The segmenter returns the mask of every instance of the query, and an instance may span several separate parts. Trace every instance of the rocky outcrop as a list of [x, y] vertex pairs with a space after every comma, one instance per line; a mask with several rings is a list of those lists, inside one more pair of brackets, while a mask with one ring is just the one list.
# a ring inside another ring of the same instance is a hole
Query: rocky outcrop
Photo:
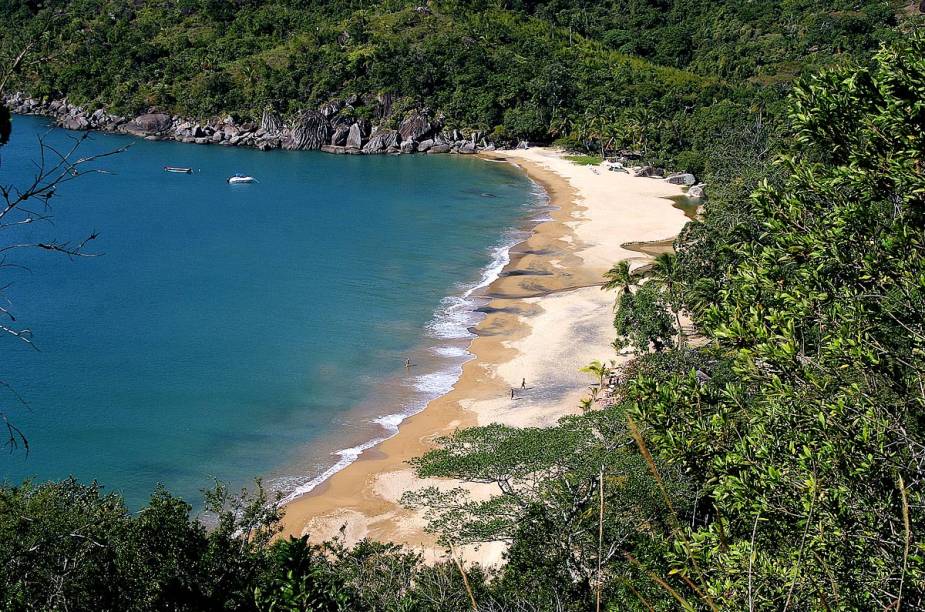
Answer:
[[162, 135], [172, 128], [173, 122], [171, 116], [165, 113], [147, 113], [138, 116], [124, 125], [122, 129], [127, 133], [139, 136], [158, 135]]
[[267, 108], [262, 114], [259, 129], [266, 133], [273, 134], [278, 134], [283, 129], [283, 122], [277, 113], [271, 109]]
[[346, 146], [350, 130], [349, 126], [341, 125], [336, 127], [331, 138], [330, 145], [341, 146]]
[[353, 149], [358, 150], [362, 149], [363, 143], [363, 132], [360, 125], [358, 123], [354, 123], [349, 129], [345, 145], [349, 149]]
[[331, 135], [331, 127], [326, 117], [320, 111], [311, 110], [300, 113], [295, 119], [291, 127], [284, 136], [282, 144], [283, 148], [290, 150], [318, 150], [324, 145], [329, 143]]
[[23, 94], [4, 95], [3, 100], [13, 113], [51, 116], [61, 127], [76, 130], [122, 131], [152, 140], [173, 140], [190, 144], [252, 147], [261, 150], [281, 148], [294, 149], [318, 149], [335, 154], [409, 154], [417, 152], [471, 154], [494, 146], [478, 131], [442, 131], [443, 117], [422, 108], [408, 113], [395, 130], [373, 126], [369, 120], [357, 118], [358, 111], [364, 106], [376, 116], [388, 118], [397, 99], [392, 93], [364, 99], [354, 95], [342, 100], [334, 100], [316, 109], [307, 109], [286, 120], [269, 107], [262, 113], [259, 122], [239, 122], [230, 116], [199, 121], [152, 110], [129, 120], [109, 113], [104, 109], [86, 110], [65, 100], [39, 101]]
[[397, 132], [390, 130], [374, 133], [362, 149], [364, 154], [376, 154], [386, 152], [393, 148], [397, 150], [400, 143], [400, 137]]
[[692, 186], [697, 182], [696, 178], [693, 174], [687, 173], [672, 173], [665, 180], [669, 183], [677, 185]]
[[634, 177], [643, 177], [660, 178], [664, 176], [664, 170], [660, 168], [656, 168], [652, 166], [642, 166], [644, 167], [637, 168], [634, 173]]
[[687, 195], [691, 198], [706, 199], [706, 184], [698, 184], [693, 186], [688, 190]]
[[430, 135], [438, 126], [431, 122], [431, 119], [426, 111], [414, 111], [401, 122], [398, 132], [403, 142], [411, 140], [420, 141]]

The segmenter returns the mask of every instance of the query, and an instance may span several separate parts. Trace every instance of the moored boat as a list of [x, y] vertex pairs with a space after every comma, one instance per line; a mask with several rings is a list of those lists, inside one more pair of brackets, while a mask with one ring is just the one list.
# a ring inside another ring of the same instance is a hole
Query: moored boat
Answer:
[[189, 174], [193, 173], [192, 168], [184, 167], [179, 167], [165, 166], [163, 169], [164, 171], [172, 173], [182, 173]]
[[253, 177], [241, 174], [235, 174], [235, 175], [227, 179], [227, 183], [232, 184], [255, 183], [258, 181]]

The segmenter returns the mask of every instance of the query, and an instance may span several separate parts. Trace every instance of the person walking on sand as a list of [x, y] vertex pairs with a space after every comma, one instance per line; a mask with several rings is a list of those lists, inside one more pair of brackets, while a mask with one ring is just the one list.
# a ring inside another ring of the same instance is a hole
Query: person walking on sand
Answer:
[[525, 378], [522, 378], [521, 390], [526, 388]]

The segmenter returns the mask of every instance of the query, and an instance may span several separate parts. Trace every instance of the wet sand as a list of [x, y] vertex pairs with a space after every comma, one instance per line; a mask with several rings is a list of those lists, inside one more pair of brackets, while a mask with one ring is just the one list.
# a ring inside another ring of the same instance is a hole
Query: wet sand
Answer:
[[[365, 537], [404, 544], [423, 553], [426, 559], [441, 558], [446, 552], [425, 529], [421, 514], [400, 506], [402, 492], [428, 484], [450, 488], [459, 485], [452, 481], [420, 481], [406, 462], [432, 448], [434, 439], [464, 427], [498, 422], [514, 426], [551, 426], [563, 415], [576, 413], [592, 379], [578, 370], [594, 359], [621, 361], [611, 346], [614, 294], [601, 291], [602, 274], [620, 259], [630, 259], [635, 266], [647, 264], [648, 255], [630, 249], [634, 243], [662, 242], [677, 234], [688, 219], [669, 198], [682, 195], [682, 188], [662, 181], [575, 165], [548, 148], [487, 153], [489, 160], [516, 164], [545, 189], [554, 207], [550, 220], [537, 225], [528, 239], [512, 248], [510, 262], [485, 292], [492, 299], [469, 347], [474, 359], [466, 363], [453, 391], [430, 402], [424, 410], [403, 422], [396, 435], [364, 453], [359, 459], [308, 494], [291, 502], [285, 507], [284, 534], [310, 534], [314, 541], [339, 535], [349, 544]], [[488, 544], [462, 550], [466, 560], [489, 565], [501, 562], [502, 544]], [[476, 497], [498, 493], [490, 486], [472, 488]], [[528, 388], [520, 390], [523, 378]]]

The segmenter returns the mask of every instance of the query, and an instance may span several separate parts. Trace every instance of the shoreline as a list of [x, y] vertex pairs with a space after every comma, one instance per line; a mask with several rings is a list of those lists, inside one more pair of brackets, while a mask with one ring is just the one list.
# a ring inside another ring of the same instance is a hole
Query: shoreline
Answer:
[[[395, 434], [363, 451], [357, 459], [284, 507], [283, 536], [308, 534], [317, 541], [339, 536], [349, 545], [365, 537], [407, 545], [431, 561], [445, 555], [434, 536], [423, 531], [426, 523], [420, 513], [401, 507], [399, 500], [405, 490], [429, 484], [456, 486], [450, 481], [423, 483], [406, 462], [431, 448], [435, 439], [460, 428], [497, 422], [513, 426], [551, 426], [562, 416], [575, 413], [589, 381], [577, 370], [594, 359], [618, 359], [612, 350], [612, 295], [600, 292], [601, 276], [618, 259], [648, 260], [647, 256], [619, 246], [627, 242], [660, 240], [679, 231], [688, 219], [667, 198], [683, 194], [680, 187], [663, 181], [633, 177], [572, 164], [550, 148], [482, 153], [486, 160], [513, 164], [547, 192], [550, 218], [535, 225], [529, 237], [509, 248], [509, 261], [485, 290], [485, 317], [476, 326], [468, 350], [472, 358], [462, 364], [462, 372], [449, 392], [430, 401], [422, 410], [404, 419]], [[489, 565], [500, 562], [504, 545], [493, 543], [461, 550], [467, 560]], [[474, 490], [476, 496], [493, 494], [490, 489]], [[528, 380], [528, 388], [519, 393], [521, 379]], [[511, 401], [510, 388], [517, 388], [519, 397]]]

